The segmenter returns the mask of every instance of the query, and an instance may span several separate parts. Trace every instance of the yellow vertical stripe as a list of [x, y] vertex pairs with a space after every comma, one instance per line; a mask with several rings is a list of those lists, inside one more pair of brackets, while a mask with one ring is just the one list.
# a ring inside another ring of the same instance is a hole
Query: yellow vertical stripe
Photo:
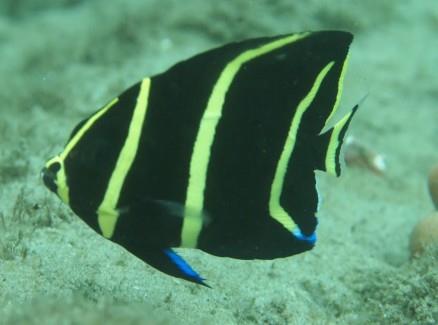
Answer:
[[299, 127], [304, 112], [308, 109], [315, 97], [319, 89], [322, 82], [327, 74], [335, 63], [332, 61], [322, 69], [316, 78], [309, 92], [300, 102], [293, 117], [292, 121], [286, 140], [284, 147], [277, 165], [273, 182], [271, 188], [269, 206], [270, 215], [287, 229], [292, 231], [295, 226], [295, 224], [289, 215], [283, 208], [280, 203], [280, 199], [284, 184], [284, 180], [289, 162], [294, 148]]
[[61, 166], [60, 170], [57, 173], [56, 181], [57, 189], [58, 194], [62, 201], [69, 205], [69, 192], [64, 165], [64, 161], [70, 152], [87, 131], [92, 127], [96, 120], [100, 118], [104, 114], [114, 105], [118, 102], [118, 98], [115, 98], [101, 109], [99, 110], [87, 120], [85, 124], [81, 127], [67, 144], [65, 148], [61, 154], [53, 158], [46, 162], [45, 167], [49, 167], [52, 163], [58, 162]]
[[324, 128], [326, 126], [328, 122], [336, 112], [339, 106], [341, 97], [342, 97], [344, 78], [345, 74], [348, 67], [349, 57], [349, 51], [343, 63], [343, 64], [340, 76], [338, 82], [338, 89], [337, 91], [335, 103], [331, 112], [325, 122]]
[[301, 39], [307, 36], [308, 32], [284, 37], [259, 47], [245, 51], [227, 64], [221, 73], [213, 89], [201, 121], [194, 147], [190, 165], [190, 175], [185, 205], [190, 213], [185, 213], [183, 224], [181, 238], [181, 247], [196, 247], [199, 234], [202, 227], [202, 213], [204, 202], [204, 193], [206, 182], [207, 171], [210, 157], [210, 152], [214, 139], [216, 128], [221, 117], [224, 102], [226, 94], [234, 78], [243, 64], [251, 60]]
[[125, 179], [131, 167], [136, 155], [145, 118], [147, 109], [148, 99], [150, 84], [150, 78], [145, 78], [141, 83], [140, 91], [138, 96], [136, 105], [134, 109], [127, 136], [118, 158], [114, 169], [112, 173], [103, 199], [98, 209], [98, 223], [104, 237], [111, 238], [113, 234], [119, 215], [116, 208]]
[[344, 116], [341, 120], [337, 122], [333, 129], [332, 133], [330, 137], [329, 144], [327, 149], [325, 163], [326, 171], [330, 174], [337, 175], [336, 170], [336, 151], [340, 143], [339, 135], [345, 125], [353, 112], [350, 112]]

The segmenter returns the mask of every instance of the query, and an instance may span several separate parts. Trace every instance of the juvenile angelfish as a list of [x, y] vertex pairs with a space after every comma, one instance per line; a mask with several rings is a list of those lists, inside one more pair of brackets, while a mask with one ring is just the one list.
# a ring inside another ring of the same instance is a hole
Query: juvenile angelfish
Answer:
[[200, 284], [207, 285], [199, 274], [171, 248], [177, 247], [196, 248], [211, 254], [241, 259], [271, 259], [290, 256], [311, 249], [316, 241], [318, 195], [315, 182], [315, 169], [340, 176], [340, 150], [345, 133], [357, 106], [331, 127], [322, 133], [339, 104], [349, 47], [353, 37], [350, 33], [341, 31], [319, 31], [251, 39], [233, 43], [208, 51], [176, 64], [165, 72], [138, 82], [81, 122], [75, 127], [63, 151], [45, 164], [42, 173], [43, 182], [82, 219], [99, 234], [123, 247], [131, 253], [162, 272]]

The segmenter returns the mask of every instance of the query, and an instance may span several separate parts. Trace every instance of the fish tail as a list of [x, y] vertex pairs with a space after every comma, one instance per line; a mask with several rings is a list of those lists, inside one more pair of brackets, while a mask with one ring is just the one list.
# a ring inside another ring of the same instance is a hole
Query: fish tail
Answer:
[[345, 134], [352, 119], [360, 104], [357, 104], [354, 108], [341, 119], [332, 127], [323, 133], [319, 134], [316, 138], [316, 150], [317, 154], [316, 161], [316, 169], [324, 171], [332, 175], [339, 176], [341, 172], [340, 157], [340, 149], [341, 149]]

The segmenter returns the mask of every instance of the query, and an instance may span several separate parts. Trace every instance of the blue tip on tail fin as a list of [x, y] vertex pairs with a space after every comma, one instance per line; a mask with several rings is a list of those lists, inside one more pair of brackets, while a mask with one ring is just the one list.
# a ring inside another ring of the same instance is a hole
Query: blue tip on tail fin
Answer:
[[293, 235], [299, 240], [307, 243], [310, 245], [315, 245], [317, 238], [316, 232], [314, 232], [310, 235], [306, 236], [308, 235], [303, 234], [299, 228], [297, 228], [293, 231]]

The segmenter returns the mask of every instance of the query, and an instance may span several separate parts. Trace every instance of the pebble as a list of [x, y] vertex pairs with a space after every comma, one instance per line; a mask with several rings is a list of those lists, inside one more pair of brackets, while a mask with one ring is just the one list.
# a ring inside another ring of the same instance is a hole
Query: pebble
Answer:
[[419, 221], [414, 228], [411, 234], [410, 241], [410, 248], [411, 258], [422, 254], [427, 246], [438, 245], [438, 212], [434, 212], [429, 216]]
[[429, 174], [428, 181], [428, 187], [430, 195], [436, 209], [438, 209], [438, 165], [435, 165], [431, 170]]

